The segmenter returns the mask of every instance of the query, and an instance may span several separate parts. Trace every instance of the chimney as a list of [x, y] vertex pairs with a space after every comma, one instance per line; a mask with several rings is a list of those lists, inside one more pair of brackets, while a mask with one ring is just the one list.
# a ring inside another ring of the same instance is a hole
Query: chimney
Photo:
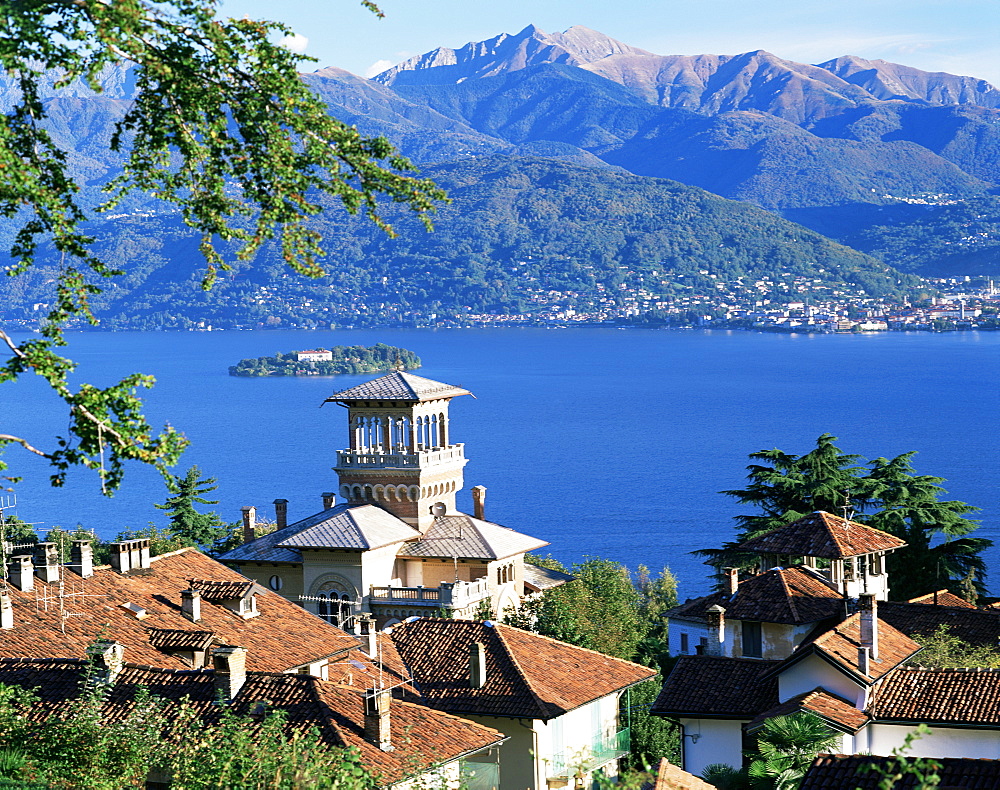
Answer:
[[130, 541], [130, 564], [132, 569], [149, 569], [151, 565], [150, 539], [146, 538], [142, 539], [135, 539]]
[[725, 609], [717, 604], [707, 609], [706, 616], [709, 631], [705, 654], [711, 656], [723, 656], [723, 645], [725, 641]]
[[7, 630], [14, 628], [14, 620], [12, 602], [8, 591], [5, 588], [0, 594], [0, 629]]
[[872, 659], [878, 659], [878, 643], [877, 610], [875, 595], [871, 593], [862, 593], [859, 598], [860, 610], [860, 645], [867, 650]]
[[241, 508], [243, 516], [243, 544], [249, 543], [256, 539], [256, 510], [254, 506], [245, 506]]
[[360, 629], [359, 634], [362, 638], [364, 645], [363, 650], [369, 657], [374, 658], [377, 656], [377, 638], [378, 632], [375, 624], [375, 620], [374, 616], [368, 613], [363, 613], [358, 616], [357, 621]]
[[484, 688], [486, 681], [485, 645], [481, 642], [472, 642], [469, 648], [469, 662], [470, 688]]
[[322, 497], [323, 509], [330, 509], [335, 506], [336, 498], [336, 494], [332, 492], [323, 492]]
[[90, 540], [73, 540], [71, 548], [71, 560], [69, 569], [83, 578], [90, 578], [93, 574], [93, 548]]
[[218, 646], [213, 651], [214, 680], [217, 698], [220, 702], [227, 703], [233, 700], [246, 682], [246, 658], [247, 650], [241, 647], [229, 646]]
[[201, 618], [201, 591], [196, 589], [181, 590], [181, 612], [184, 617], [194, 623], [200, 622]]
[[28, 592], [33, 590], [33, 567], [30, 555], [19, 555], [11, 557], [8, 566], [8, 576], [11, 583], [18, 589], [23, 592]]
[[370, 689], [365, 692], [364, 699], [364, 727], [366, 739], [377, 746], [381, 750], [386, 752], [393, 751], [391, 743], [390, 712], [390, 691], [383, 689]]
[[288, 499], [277, 499], [273, 502], [275, 509], [275, 515], [276, 529], [279, 530], [287, 526], [287, 513]]
[[110, 563], [114, 571], [124, 575], [131, 570], [131, 553], [127, 542], [115, 542], [109, 544], [110, 554]]
[[730, 596], [736, 595], [738, 588], [739, 580], [738, 576], [739, 572], [738, 568], [730, 567], [725, 569], [727, 581], [727, 588]]
[[53, 542], [40, 542], [35, 545], [34, 562], [35, 566], [34, 571], [36, 576], [42, 581], [49, 583], [57, 583], [59, 579], [59, 552], [57, 544]]
[[485, 520], [485, 509], [486, 487], [478, 485], [471, 489], [474, 511], [474, 517], [480, 520]]
[[109, 685], [114, 683], [123, 668], [124, 646], [117, 642], [105, 640], [98, 640], [87, 647], [86, 652], [94, 670], [94, 680], [100, 683]]
[[858, 647], [858, 667], [861, 674], [868, 676], [869, 672], [869, 655], [867, 647]]

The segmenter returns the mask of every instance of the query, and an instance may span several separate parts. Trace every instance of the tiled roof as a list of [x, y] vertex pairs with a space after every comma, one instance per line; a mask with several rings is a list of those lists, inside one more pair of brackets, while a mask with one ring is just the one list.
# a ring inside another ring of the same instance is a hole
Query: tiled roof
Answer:
[[656, 773], [655, 781], [652, 785], [652, 790], [714, 790], [714, 786], [674, 765], [668, 762], [666, 758], [662, 758]]
[[740, 543], [740, 549], [748, 552], [797, 556], [809, 556], [832, 559], [851, 557], [883, 551], [888, 551], [905, 546], [905, 542], [887, 533], [853, 521], [849, 521], [822, 511], [817, 511], [780, 528]]
[[924, 635], [932, 634], [942, 625], [947, 626], [949, 633], [973, 645], [996, 646], [1000, 640], [1000, 611], [989, 609], [979, 609], [966, 607], [936, 606], [919, 603], [901, 603], [888, 601], [878, 603], [879, 617], [904, 633]]
[[325, 402], [347, 402], [361, 400], [391, 400], [419, 402], [470, 394], [468, 390], [404, 372], [394, 372], [389, 374], [336, 393], [327, 398]]
[[[122, 575], [105, 566], [96, 568], [92, 577], [84, 580], [70, 572], [65, 572], [65, 618], [60, 617], [57, 585], [48, 585], [35, 578], [35, 591], [26, 593], [9, 586], [14, 610], [14, 628], [4, 631], [0, 643], [0, 657], [84, 657], [86, 646], [99, 636], [123, 643], [131, 660], [154, 666], [184, 668], [182, 658], [159, 650], [150, 641], [156, 631], [210, 632], [217, 643], [251, 647], [248, 669], [280, 672], [348, 651], [359, 644], [359, 640], [277, 594], [258, 587], [257, 616], [246, 619], [223, 606], [202, 600], [200, 622], [192, 623], [181, 614], [181, 591], [188, 589], [190, 578], [210, 579], [221, 582], [247, 583], [245, 577], [192, 548], [153, 558], [149, 569]], [[120, 606], [129, 602], [146, 612], [141, 620]], [[36, 599], [48, 597], [48, 606], [38, 605]]]
[[772, 569], [762, 574], [746, 577], [740, 580], [736, 594], [717, 593], [687, 602], [669, 611], [668, 617], [675, 618], [704, 620], [706, 611], [712, 606], [719, 605], [725, 609], [727, 618], [799, 625], [844, 614], [844, 598], [819, 577], [803, 567]]
[[196, 579], [187, 579], [190, 588], [199, 590], [203, 600], [215, 603], [237, 599], [241, 599], [253, 592], [255, 587], [259, 587], [256, 592], [265, 591], [251, 580], [240, 581], [230, 580], [218, 580]]
[[222, 562], [232, 562], [236, 563], [245, 561], [279, 563], [302, 563], [301, 551], [294, 548], [288, 548], [280, 545], [284, 539], [293, 535], [302, 524], [331, 511], [324, 511], [321, 513], [257, 538], [249, 543], [245, 543], [219, 557]]
[[798, 695], [762, 713], [746, 725], [747, 730], [752, 732], [764, 724], [766, 720], [779, 716], [784, 716], [800, 711], [808, 711], [818, 716], [836, 728], [851, 733], [855, 733], [869, 722], [869, 717], [850, 703], [819, 687], [813, 691]]
[[[884, 776], [876, 771], [860, 771], [862, 765], [875, 765], [889, 768], [893, 758], [867, 755], [830, 755], [820, 754], [814, 761], [799, 786], [799, 790], [844, 790], [848, 788], [860, 790], [878, 790]], [[941, 790], [1000, 790], [1000, 760], [961, 758], [947, 758], [935, 757], [934, 761], [940, 765], [938, 772]], [[893, 782], [893, 790], [913, 790], [917, 785], [917, 776], [907, 775]], [[907, 761], [914, 758], [901, 758]]]
[[[656, 675], [652, 669], [498, 623], [430, 618], [420, 618], [394, 626], [391, 630], [392, 640], [426, 704], [449, 712], [537, 719], [549, 719]], [[471, 688], [469, 681], [469, 649], [477, 641], [485, 646], [486, 680], [483, 688]]]
[[277, 545], [287, 548], [333, 548], [367, 550], [394, 544], [419, 537], [420, 532], [387, 511], [370, 504], [355, 505], [342, 504], [304, 519], [291, 527]]
[[[363, 687], [348, 687], [305, 675], [250, 672], [231, 707], [238, 714], [248, 714], [262, 701], [287, 713], [290, 728], [316, 728], [324, 741], [330, 745], [356, 747], [363, 763], [383, 785], [395, 782], [437, 764], [501, 742], [502, 734], [488, 727], [426, 707], [393, 699], [390, 711], [390, 728], [393, 751], [383, 752], [364, 738]], [[126, 715], [133, 708], [138, 688], [146, 688], [152, 696], [175, 703], [187, 698], [207, 724], [217, 722], [222, 709], [217, 705], [213, 670], [169, 670], [126, 664], [110, 691], [102, 712], [107, 720]], [[35, 720], [70, 708], [78, 693], [87, 662], [70, 659], [0, 659], [0, 682], [32, 689], [41, 701], [31, 710]]]
[[922, 604], [949, 607], [976, 609], [975, 605], [956, 595], [946, 590], [940, 590], [910, 599], [907, 603]]
[[206, 650], [213, 641], [214, 634], [209, 631], [166, 629], [149, 629], [149, 641], [151, 645], [159, 650], [167, 651], [174, 650]]
[[704, 656], [681, 656], [668, 676], [659, 695], [651, 708], [652, 714], [671, 717], [690, 716], [750, 719], [778, 703], [777, 679], [764, 677], [781, 662]]
[[505, 558], [546, 546], [548, 542], [531, 537], [491, 522], [480, 520], [464, 514], [437, 516], [431, 526], [421, 539], [402, 548], [398, 556], [420, 558], [458, 558], [492, 560]]
[[1000, 725], [1000, 669], [932, 669], [906, 666], [900, 668], [887, 677], [876, 689], [867, 710], [875, 720], [949, 723], [958, 726], [974, 724]]
[[523, 566], [523, 581], [527, 592], [537, 592], [554, 588], [576, 578], [570, 574], [556, 570], [530, 564], [526, 562]]
[[860, 672], [858, 661], [858, 651], [860, 647], [860, 613], [855, 613], [836, 626], [823, 633], [810, 643], [801, 645], [787, 661], [794, 661], [800, 655], [812, 650], [820, 652], [858, 676], [873, 681], [880, 678], [919, 650], [921, 646], [898, 630], [879, 618], [878, 623], [878, 658], [870, 660], [867, 676]]

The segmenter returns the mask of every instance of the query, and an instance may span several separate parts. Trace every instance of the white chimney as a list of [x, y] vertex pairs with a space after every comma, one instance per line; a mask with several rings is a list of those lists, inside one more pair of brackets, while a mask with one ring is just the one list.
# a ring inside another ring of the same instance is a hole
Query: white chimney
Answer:
[[860, 616], [860, 645], [867, 650], [873, 660], [878, 658], [878, 628], [877, 607], [875, 595], [871, 593], [864, 593], [859, 596]]
[[117, 642], [105, 640], [99, 640], [87, 647], [86, 652], [95, 672], [94, 680], [103, 684], [113, 684], [122, 670], [124, 663], [124, 646]]
[[470, 684], [470, 688], [483, 688], [486, 683], [487, 675], [486, 671], [485, 646], [483, 642], [472, 642], [469, 647], [469, 662]]
[[88, 540], [74, 540], [72, 543], [69, 569], [83, 578], [90, 578], [93, 574], [93, 550], [92, 543]]
[[58, 583], [60, 567], [59, 562], [60, 558], [57, 544], [53, 542], [40, 542], [35, 545], [34, 574], [42, 581], [48, 583]]
[[10, 558], [8, 565], [8, 573], [9, 581], [18, 589], [23, 592], [29, 592], [33, 590], [33, 581], [34, 577], [33, 572], [32, 559], [30, 555], [18, 555]]
[[9, 594], [7, 590], [3, 590], [0, 594], [0, 629], [7, 630], [14, 628], [14, 616], [12, 602]]
[[217, 697], [223, 703], [232, 702], [245, 683], [246, 679], [246, 660], [247, 650], [241, 647], [231, 646], [217, 646], [213, 651], [214, 680]]
[[184, 617], [194, 623], [200, 622], [201, 618], [201, 591], [196, 589], [181, 590], [181, 612]]

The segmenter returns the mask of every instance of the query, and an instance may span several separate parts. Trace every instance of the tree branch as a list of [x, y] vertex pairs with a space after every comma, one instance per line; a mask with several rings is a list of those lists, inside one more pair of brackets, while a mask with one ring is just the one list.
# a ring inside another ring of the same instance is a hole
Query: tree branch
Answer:
[[11, 442], [19, 444], [27, 450], [44, 458], [49, 458], [50, 456], [46, 453], [34, 447], [24, 439], [16, 436], [5, 434], [0, 434], [0, 442]]

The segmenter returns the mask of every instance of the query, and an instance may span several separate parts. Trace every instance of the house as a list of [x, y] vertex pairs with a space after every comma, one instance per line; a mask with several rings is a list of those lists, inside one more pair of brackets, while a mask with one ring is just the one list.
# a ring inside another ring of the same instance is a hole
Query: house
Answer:
[[[276, 532], [255, 537], [256, 509], [244, 508], [246, 542], [221, 558], [250, 578], [338, 625], [350, 628], [359, 614], [372, 613], [380, 627], [412, 617], [445, 611], [456, 617], [471, 617], [479, 613], [498, 613], [517, 606], [526, 593], [524, 554], [549, 544], [489, 521], [485, 517], [485, 487], [473, 487], [474, 513], [469, 515], [456, 510], [456, 493], [464, 487], [465, 446], [452, 440], [448, 403], [455, 397], [470, 394], [464, 389], [403, 372], [394, 372], [332, 395], [325, 401], [347, 408], [349, 446], [335, 454], [341, 505], [333, 492], [323, 494], [323, 509], [289, 525], [286, 500], [276, 500]], [[534, 589], [565, 580], [542, 569], [529, 573]]]
[[500, 749], [500, 790], [544, 790], [548, 787], [581, 786], [599, 771], [608, 776], [617, 776], [617, 760], [629, 752], [628, 688], [655, 676], [655, 670], [499, 623], [438, 618], [414, 618], [390, 628], [383, 654], [388, 662], [409, 677], [402, 691], [432, 708], [457, 715], [502, 731], [508, 739]]
[[299, 362], [305, 362], [312, 363], [326, 361], [332, 361], [333, 357], [332, 351], [324, 349], [317, 349], [313, 350], [304, 350], [296, 353], [296, 360]]
[[[101, 711], [106, 718], [125, 717], [133, 710], [140, 689], [167, 703], [166, 717], [169, 721], [171, 708], [187, 702], [208, 726], [218, 721], [225, 704], [238, 715], [255, 715], [264, 707], [285, 712], [289, 729], [315, 729], [326, 745], [357, 749], [363, 766], [375, 777], [379, 787], [421, 788], [446, 783], [475, 790], [488, 790], [497, 786], [497, 750], [505, 737], [494, 729], [411, 702], [393, 699], [387, 690], [362, 689], [308, 675], [246, 671], [252, 653], [241, 647], [222, 647], [214, 653], [214, 666], [191, 670], [168, 669], [125, 663], [126, 648], [115, 642], [100, 642], [89, 648], [90, 660], [108, 689]], [[1, 658], [0, 683], [28, 688], [39, 698], [32, 715], [38, 717], [66, 712], [76, 703], [92, 664], [81, 658]], [[152, 787], [166, 787], [168, 777], [161, 777]]]
[[[867, 755], [846, 755], [822, 754], [817, 756], [799, 786], [799, 790], [828, 790], [832, 788], [856, 788], [860, 790], [879, 790], [886, 774], [893, 775], [897, 770], [898, 758]], [[935, 771], [940, 780], [940, 787], [949, 790], [995, 790], [1000, 787], [1000, 761], [996, 760], [965, 758], [939, 758], [935, 761], [939, 766]], [[895, 782], [892, 787], [907, 790], [919, 786], [916, 777], [910, 775]], [[901, 758], [903, 763], [913, 763], [914, 757]]]
[[742, 579], [730, 569], [725, 590], [685, 603], [668, 613], [671, 651], [680, 655], [653, 707], [653, 713], [673, 719], [683, 727], [682, 750], [685, 769], [698, 774], [710, 763], [741, 764], [748, 739], [769, 718], [805, 709], [818, 716], [839, 735], [841, 752], [887, 754], [902, 745], [906, 734], [923, 721], [933, 732], [915, 743], [911, 753], [917, 756], [1000, 758], [1000, 673], [993, 670], [938, 670], [918, 667], [920, 646], [909, 635], [930, 633], [943, 624], [974, 644], [996, 644], [1000, 636], [1000, 612], [977, 609], [943, 591], [906, 602], [889, 602], [883, 555], [904, 545], [891, 535], [824, 513], [817, 513], [739, 545], [740, 550], [762, 553], [762, 572]]
[[150, 558], [148, 538], [111, 544], [111, 566], [94, 566], [89, 541], [73, 541], [70, 564], [61, 565], [59, 547], [54, 543], [37, 543], [34, 554], [9, 557], [6, 585], [0, 593], [0, 658], [85, 658], [88, 645], [98, 637], [111, 638], [124, 645], [133, 661], [160, 668], [199, 668], [209, 665], [214, 648], [221, 644], [253, 645], [249, 668], [254, 671], [309, 674], [321, 678], [361, 644], [360, 640], [190, 547]]

